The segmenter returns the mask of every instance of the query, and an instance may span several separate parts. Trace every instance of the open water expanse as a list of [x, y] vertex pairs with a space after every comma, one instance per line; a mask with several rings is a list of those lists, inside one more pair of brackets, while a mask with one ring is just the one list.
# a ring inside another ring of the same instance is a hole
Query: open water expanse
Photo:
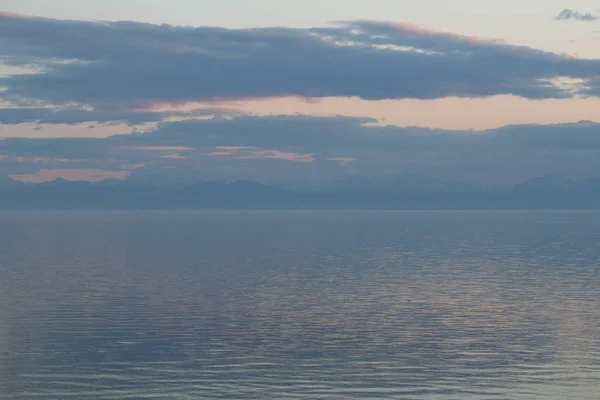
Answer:
[[600, 212], [78, 212], [0, 213], [0, 398], [9, 400], [106, 399], [497, 399], [599, 400], [600, 392]]

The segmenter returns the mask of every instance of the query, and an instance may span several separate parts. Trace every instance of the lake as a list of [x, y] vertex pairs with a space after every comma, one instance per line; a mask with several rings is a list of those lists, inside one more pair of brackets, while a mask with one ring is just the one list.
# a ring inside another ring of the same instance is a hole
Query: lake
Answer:
[[599, 399], [600, 384], [600, 212], [19, 212], [0, 213], [0, 399], [561, 399]]

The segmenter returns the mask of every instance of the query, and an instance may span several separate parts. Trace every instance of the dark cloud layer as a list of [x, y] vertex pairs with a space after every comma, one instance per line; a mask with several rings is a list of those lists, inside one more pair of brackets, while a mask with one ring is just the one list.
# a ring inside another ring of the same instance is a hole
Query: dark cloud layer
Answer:
[[590, 13], [585, 13], [569, 9], [563, 9], [556, 18], [556, 19], [560, 21], [572, 20], [586, 22], [591, 22], [595, 21], [599, 19], [598, 17]]
[[511, 94], [534, 99], [571, 97], [573, 92], [552, 85], [548, 80], [559, 76], [586, 79], [597, 77], [600, 70], [600, 61], [576, 59], [530, 48], [445, 33], [432, 32], [412, 25], [364, 21], [342, 23], [335, 27], [306, 29], [272, 28], [239, 30], [209, 27], [191, 28], [128, 22], [85, 22], [11, 16], [0, 14], [0, 58], [7, 64], [35, 68], [38, 72], [0, 78], [0, 85], [7, 88], [0, 96], [15, 104], [47, 103], [52, 104], [88, 104], [97, 109], [134, 109], [158, 102], [182, 102], [198, 100], [299, 96], [313, 97], [334, 96], [356, 96], [366, 99], [416, 98], [429, 99], [451, 96], [476, 97]]
[[268, 148], [301, 152], [328, 154], [338, 151], [350, 150], [355, 151], [378, 151], [438, 147], [444, 147], [461, 141], [467, 136], [463, 131], [432, 130], [424, 128], [401, 128], [393, 126], [370, 126], [378, 121], [368, 118], [332, 117], [310, 117], [301, 115], [264, 117], [242, 116], [234, 118], [221, 118], [160, 123], [156, 129], [150, 132], [131, 135], [115, 136], [113, 140], [128, 143], [142, 142], [147, 145], [163, 146], [172, 145], [212, 147], [219, 146], [234, 146]]
[[[590, 122], [550, 125], [518, 125], [478, 132], [437, 130], [373, 125], [374, 120], [348, 117], [311, 117], [292, 116], [250, 117], [203, 119], [161, 123], [150, 133], [115, 136], [105, 139], [7, 139], [0, 142], [0, 153], [12, 157], [42, 157], [64, 159], [85, 159], [89, 167], [110, 169], [139, 167], [137, 171], [168, 171], [201, 176], [284, 180], [305, 177], [324, 178], [333, 174], [392, 174], [407, 171], [429, 173], [446, 178], [484, 181], [519, 181], [531, 177], [549, 174], [576, 176], [593, 176], [600, 168], [600, 124]], [[36, 169], [40, 167], [21, 165], [20, 168]], [[338, 159], [353, 160], [341, 164]]]

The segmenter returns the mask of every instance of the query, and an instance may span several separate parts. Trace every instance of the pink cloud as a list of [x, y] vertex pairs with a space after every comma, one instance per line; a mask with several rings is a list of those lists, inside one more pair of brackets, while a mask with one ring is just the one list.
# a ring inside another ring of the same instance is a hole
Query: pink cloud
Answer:
[[314, 97], [308, 97], [304, 98], [304, 100], [306, 103], [313, 104], [317, 104], [321, 102], [322, 100], [322, 98]]
[[19, 174], [11, 175], [11, 178], [20, 181], [30, 183], [39, 183], [52, 181], [60, 178], [71, 181], [82, 181], [99, 182], [109, 178], [120, 179], [124, 179], [129, 175], [129, 171], [115, 171], [96, 169], [89, 169], [83, 168], [81, 169], [42, 169], [36, 173], [30, 174]]
[[87, 161], [85, 160], [73, 159], [51, 158], [53, 157], [37, 156], [29, 157], [17, 156], [14, 160], [18, 163], [23, 164], [25, 163], [30, 164], [56, 164], [61, 163], [78, 162]]
[[205, 100], [194, 102], [192, 101], [182, 104], [183, 107], [189, 107], [194, 104], [206, 107], [217, 106], [222, 107], [223, 111], [229, 113], [238, 113], [240, 111], [221, 106], [238, 106], [242, 103], [250, 101], [263, 102], [276, 101], [284, 99], [291, 99], [300, 100], [309, 104], [319, 104], [322, 98], [318, 96], [307, 96], [290, 95], [286, 96], [266, 96], [244, 97], [216, 97], [216, 96], [209, 100]]
[[218, 146], [217, 149], [219, 151], [212, 152], [207, 154], [207, 155], [212, 156], [226, 156], [235, 154], [243, 150], [248, 149], [253, 149], [248, 147], [232, 146]]
[[0, 11], [0, 17], [10, 18], [17, 19], [27, 19], [31, 17], [29, 17], [25, 15], [11, 12], [5, 11]]
[[133, 151], [176, 151], [174, 152], [181, 151], [188, 151], [193, 150], [193, 148], [182, 146], [120, 146], [115, 148], [116, 150]]
[[237, 159], [277, 159], [305, 163], [310, 163], [314, 161], [314, 156], [311, 154], [302, 154], [290, 152], [285, 152], [277, 150], [265, 149], [261, 149], [253, 147], [229, 146], [221, 146], [217, 147], [218, 151], [209, 153], [210, 156], [233, 156]]
[[436, 36], [454, 39], [471, 43], [500, 44], [506, 44], [505, 40], [497, 39], [493, 39], [476, 36], [467, 36], [449, 32], [435, 31], [413, 23], [390, 23], [389, 26], [396, 30], [404, 33], [415, 34], [421, 36], [425, 36], [436, 37]]
[[293, 162], [310, 163], [314, 162], [314, 156], [311, 154], [301, 154], [290, 152], [284, 152], [276, 150], [257, 150], [255, 151], [248, 151], [249, 155], [237, 157], [235, 158], [246, 159], [274, 159], [285, 160]]
[[424, 35], [431, 35], [435, 32], [431, 30], [422, 26], [412, 23], [390, 23], [389, 25], [394, 28], [401, 31], [408, 32], [416, 33]]
[[169, 154], [160, 156], [160, 158], [165, 159], [185, 159], [189, 158], [178, 153], [171, 153]]
[[202, 101], [203, 102], [186, 100], [184, 101], [164, 102], [150, 102], [131, 109], [132, 112], [154, 112], [171, 113], [171, 115], [166, 115], [167, 118], [205, 117], [209, 118], [214, 116], [235, 115], [241, 114], [241, 112], [233, 108], [224, 107], [223, 104], [234, 105], [237, 99], [231, 100], [220, 100]]
[[137, 112], [146, 112], [151, 111], [151, 112], [168, 110], [179, 109], [183, 108], [190, 102], [186, 101], [179, 102], [151, 102], [145, 105], [133, 109], [130, 111]]
[[418, 100], [414, 99], [396, 100], [364, 100], [356, 97], [346, 98], [324, 98], [317, 104], [311, 104], [296, 98], [282, 98], [276, 101], [254, 101], [250, 100], [240, 103], [239, 108], [240, 112], [261, 116], [302, 114], [312, 116], [330, 116], [341, 115], [353, 117], [371, 117], [390, 125], [403, 126], [420, 126], [443, 129], [480, 130], [497, 128], [506, 125], [523, 124], [532, 122], [546, 124], [574, 122], [582, 120], [599, 121], [600, 98], [555, 99], [547, 100], [530, 100], [509, 96], [495, 96], [482, 99], [459, 98], [453, 97], [434, 100]]

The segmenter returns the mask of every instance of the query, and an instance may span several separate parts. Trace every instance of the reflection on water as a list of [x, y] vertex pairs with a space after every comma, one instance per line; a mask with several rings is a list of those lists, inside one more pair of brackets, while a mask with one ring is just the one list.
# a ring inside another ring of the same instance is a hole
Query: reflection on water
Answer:
[[0, 399], [520, 399], [597, 399], [600, 392], [600, 213], [451, 212], [413, 213], [8, 213], [0, 214]]

